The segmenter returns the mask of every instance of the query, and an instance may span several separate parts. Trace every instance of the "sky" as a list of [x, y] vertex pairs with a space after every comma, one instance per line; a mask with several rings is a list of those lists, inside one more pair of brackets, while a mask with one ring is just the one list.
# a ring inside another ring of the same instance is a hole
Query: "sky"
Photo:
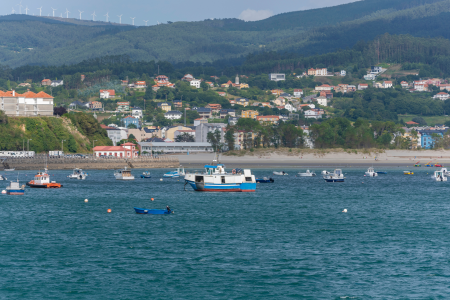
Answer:
[[92, 13], [96, 14], [95, 20], [106, 21], [106, 16], [108, 12], [110, 22], [119, 22], [119, 15], [122, 15], [122, 23], [132, 24], [134, 18], [135, 25], [144, 26], [146, 20], [148, 25], [179, 21], [198, 21], [215, 18], [239, 18], [249, 22], [267, 18], [273, 15], [282, 13], [337, 5], [357, 1], [355, 0], [281, 0], [277, 1], [269, 0], [230, 0], [226, 1], [196, 0], [187, 1], [175, 0], [156, 1], [142, 0], [125, 1], [120, 0], [14, 0], [2, 0], [3, 4], [0, 8], [0, 15], [11, 14], [13, 9], [18, 13], [25, 14], [27, 5], [29, 15], [39, 15], [39, 7], [42, 7], [42, 16], [53, 15], [53, 7], [55, 16], [61, 16], [66, 17], [66, 8], [69, 12], [69, 18], [79, 18], [82, 10], [81, 19], [93, 19]]

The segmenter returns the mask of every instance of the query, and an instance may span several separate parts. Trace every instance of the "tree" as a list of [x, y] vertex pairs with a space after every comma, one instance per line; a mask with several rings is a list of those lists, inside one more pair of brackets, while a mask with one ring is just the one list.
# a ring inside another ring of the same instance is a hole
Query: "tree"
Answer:
[[183, 133], [179, 135], [175, 138], [175, 142], [195, 142], [194, 136], [186, 132]]
[[77, 150], [77, 145], [74, 137], [72, 136], [74, 135], [70, 135], [68, 142], [68, 148], [69, 152], [74, 153], [76, 153], [78, 149]]
[[144, 96], [145, 101], [146, 100], [150, 100], [154, 98], [154, 92], [153, 90], [149, 85], [146, 89]]
[[56, 115], [61, 116], [65, 114], [66, 112], [67, 114], [67, 110], [63, 107], [61, 106], [59, 107], [54, 107], [54, 111], [53, 114]]
[[422, 126], [427, 125], [427, 122], [421, 117], [414, 117], [412, 120], [412, 121], [417, 123]]
[[221, 133], [220, 131], [216, 129], [214, 132], [208, 132], [207, 137], [207, 142], [211, 144], [215, 152], [220, 152], [223, 146], [223, 145], [221, 142]]
[[137, 129], [137, 126], [134, 124], [130, 124], [126, 127], [129, 129]]
[[128, 140], [136, 140], [136, 137], [132, 134], [131, 133], [128, 137]]
[[233, 127], [229, 125], [228, 125], [226, 129], [226, 132], [224, 137], [227, 144], [228, 150], [231, 151], [235, 149], [235, 142], [234, 135], [235, 131]]

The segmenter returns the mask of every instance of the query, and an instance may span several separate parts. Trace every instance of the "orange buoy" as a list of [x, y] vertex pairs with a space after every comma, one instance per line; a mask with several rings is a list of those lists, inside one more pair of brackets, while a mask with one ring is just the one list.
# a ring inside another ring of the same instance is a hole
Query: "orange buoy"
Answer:
[[154, 201], [154, 198], [151, 198], [151, 201]]
[[110, 209], [108, 209], [107, 212], [110, 213], [113, 211]]

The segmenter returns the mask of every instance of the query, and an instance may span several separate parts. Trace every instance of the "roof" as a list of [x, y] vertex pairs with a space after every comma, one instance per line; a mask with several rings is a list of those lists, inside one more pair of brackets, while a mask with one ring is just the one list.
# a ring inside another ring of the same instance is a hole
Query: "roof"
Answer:
[[199, 107], [197, 110], [197, 112], [211, 112], [211, 108]]
[[178, 111], [170, 111], [165, 113], [166, 115], [169, 114], [178, 114], [182, 115], [182, 113]]
[[130, 151], [130, 150], [125, 148], [121, 146], [97, 146], [92, 150], [97, 151]]
[[449, 95], [449, 94], [444, 92], [440, 92], [436, 95]]
[[127, 116], [122, 119], [126, 119], [130, 118], [135, 119], [135, 118], [131, 116]]
[[420, 124], [412, 121], [408, 121], [407, 123], [406, 121], [406, 124], [411, 125], [418, 125]]
[[107, 89], [109, 90], [100, 90], [100, 93], [107, 92], [108, 92], [110, 96], [115, 96], [115, 90], [111, 89]]
[[139, 145], [142, 146], [156, 146], [165, 147], [163, 146], [172, 147], [176, 146], [181, 147], [210, 147], [211, 145], [210, 143], [204, 142], [173, 142], [169, 143], [163, 142], [140, 142]]
[[117, 105], [128, 105], [131, 103], [127, 102], [117, 102]]
[[128, 143], [122, 144], [122, 146], [135, 146], [135, 144], [130, 142], [126, 142]]
[[257, 117], [257, 121], [258, 119], [271, 118], [278, 118], [279, 120], [279, 116], [273, 115], [269, 115], [267, 116], [257, 116], [256, 119]]

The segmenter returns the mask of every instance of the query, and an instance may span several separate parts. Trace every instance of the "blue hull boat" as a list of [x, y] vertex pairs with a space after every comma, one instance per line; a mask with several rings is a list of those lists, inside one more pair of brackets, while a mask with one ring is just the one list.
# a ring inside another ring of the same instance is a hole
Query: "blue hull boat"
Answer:
[[273, 183], [274, 181], [274, 179], [270, 178], [268, 179], [256, 179], [256, 182], [259, 183]]
[[139, 177], [144, 178], [151, 178], [151, 176], [149, 175], [142, 175]]
[[379, 171], [375, 173], [382, 174], [386, 174], [388, 173], [383, 171]]
[[173, 212], [166, 209], [150, 209], [140, 208], [134, 207], [136, 213], [139, 214], [150, 214], [157, 215], [172, 214]]

